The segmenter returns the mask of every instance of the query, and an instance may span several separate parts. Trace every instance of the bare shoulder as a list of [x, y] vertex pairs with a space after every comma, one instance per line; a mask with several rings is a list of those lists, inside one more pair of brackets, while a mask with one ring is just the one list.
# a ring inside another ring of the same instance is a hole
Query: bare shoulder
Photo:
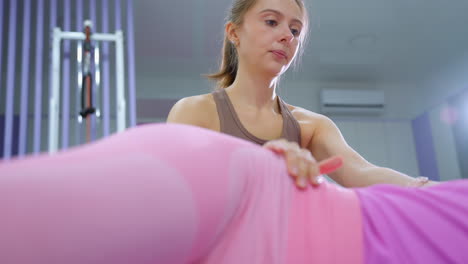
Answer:
[[177, 123], [188, 124], [202, 127], [210, 129], [213, 129], [213, 124], [218, 118], [217, 114], [216, 105], [211, 94], [202, 94], [183, 98], [176, 102], [170, 111], [167, 120], [168, 123]]
[[308, 121], [312, 121], [316, 122], [318, 121], [322, 122], [325, 121], [330, 120], [329, 118], [324, 115], [310, 111], [301, 107], [295, 106], [288, 104], [286, 104], [288, 108], [296, 119], [299, 121], [307, 122]]
[[298, 122], [301, 128], [301, 133], [302, 143], [303, 147], [309, 146], [313, 138], [321, 129], [321, 128], [326, 127], [334, 123], [332, 120], [326, 116], [297, 106], [289, 105], [291, 104], [286, 104], [288, 108], [294, 117]]

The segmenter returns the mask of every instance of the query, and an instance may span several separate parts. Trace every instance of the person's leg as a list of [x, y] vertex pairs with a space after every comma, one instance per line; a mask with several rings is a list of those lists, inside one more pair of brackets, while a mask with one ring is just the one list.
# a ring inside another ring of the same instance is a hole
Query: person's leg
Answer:
[[42, 156], [0, 164], [0, 263], [69, 264], [114, 263], [221, 263], [225, 264], [250, 263], [360, 263], [362, 247], [360, 214], [357, 197], [353, 191], [337, 188], [329, 183], [304, 192], [297, 189], [288, 175], [283, 158], [261, 147], [233, 137], [190, 126], [161, 124], [139, 127], [97, 142], [51, 156]]
[[416, 264], [435, 263], [468, 263], [468, 180], [457, 180], [425, 188], [405, 188], [394, 186], [384, 185], [355, 189], [361, 202], [362, 217], [364, 234], [364, 249], [365, 263], [412, 263]]
[[[215, 244], [219, 247], [229, 243], [230, 249], [219, 249], [210, 258], [211, 262], [221, 258], [239, 263], [243, 263], [253, 256], [280, 259], [285, 250], [279, 250], [266, 257], [262, 247], [277, 248], [276, 243], [283, 243], [287, 231], [284, 225], [287, 213], [280, 210], [287, 207], [285, 195], [277, 195], [277, 191], [291, 183], [287, 176], [283, 160], [269, 151], [242, 140], [199, 128], [189, 126], [160, 124], [139, 127], [97, 142], [50, 156], [46, 155], [8, 162], [0, 163], [0, 263], [81, 263], [187, 263], [208, 255]], [[254, 232], [267, 232], [276, 239], [258, 236], [257, 246], [248, 248], [251, 243], [244, 238], [251, 236], [255, 238]], [[235, 233], [226, 229], [228, 224], [237, 227]], [[263, 220], [264, 216], [273, 217], [269, 220]]]

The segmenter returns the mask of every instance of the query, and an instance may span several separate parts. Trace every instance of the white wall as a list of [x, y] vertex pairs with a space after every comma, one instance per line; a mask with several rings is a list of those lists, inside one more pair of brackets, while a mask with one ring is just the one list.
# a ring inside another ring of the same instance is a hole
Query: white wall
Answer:
[[411, 176], [419, 176], [419, 171], [416, 157], [416, 153], [412, 131], [411, 122], [403, 120], [388, 120], [366, 119], [356, 120], [334, 119], [341, 131], [348, 144], [370, 162], [376, 165], [390, 168], [401, 172]]
[[418, 105], [418, 109], [414, 112], [414, 116], [418, 115], [426, 111], [431, 110], [437, 107], [441, 104], [445, 102], [446, 99], [468, 89], [468, 51], [464, 54], [460, 54], [448, 67], [442, 68], [439, 72], [435, 72], [432, 78], [421, 81], [418, 85], [418, 96], [414, 99], [419, 98], [416, 102]]
[[[352, 82], [308, 81], [306, 80], [294, 81], [295, 72], [290, 72], [281, 82], [277, 93], [287, 102], [294, 105], [302, 107], [314, 112], [320, 112], [319, 93], [321, 89], [331, 88], [346, 89], [358, 89], [381, 90], [385, 91], [386, 102], [387, 108], [384, 114], [377, 117], [387, 119], [412, 119], [414, 115], [408, 113], [417, 99], [416, 85], [411, 83], [397, 82], [392, 83], [388, 82], [383, 83], [375, 82]], [[209, 93], [215, 84], [196, 74], [177, 74], [162, 76], [158, 76], [141, 73], [137, 75], [137, 98], [167, 98], [172, 99], [205, 93]], [[209, 71], [204, 69], [199, 69], [200, 74]]]

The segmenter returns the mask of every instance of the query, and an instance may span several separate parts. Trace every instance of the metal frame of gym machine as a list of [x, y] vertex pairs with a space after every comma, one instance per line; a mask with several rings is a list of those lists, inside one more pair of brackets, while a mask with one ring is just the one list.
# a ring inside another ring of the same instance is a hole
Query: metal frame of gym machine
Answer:
[[[61, 40], [70, 40], [83, 41], [86, 37], [85, 33], [81, 32], [66, 32], [57, 27], [53, 30], [52, 55], [52, 85], [51, 94], [49, 100], [49, 141], [48, 150], [50, 154], [58, 151], [59, 139], [60, 89], [60, 58]], [[124, 70], [124, 44], [123, 33], [120, 29], [113, 34], [93, 33], [91, 36], [91, 40], [97, 42], [102, 41], [115, 42], [116, 46], [116, 78], [117, 100], [117, 132], [125, 131], [126, 125], [126, 110]]]

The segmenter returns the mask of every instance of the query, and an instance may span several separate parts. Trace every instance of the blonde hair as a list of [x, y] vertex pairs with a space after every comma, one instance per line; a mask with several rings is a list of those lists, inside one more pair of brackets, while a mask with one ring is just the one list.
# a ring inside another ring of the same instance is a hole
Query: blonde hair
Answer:
[[[238, 61], [237, 51], [235, 45], [231, 42], [226, 34], [225, 34], [222, 52], [222, 57], [220, 69], [217, 73], [205, 75], [208, 79], [217, 81], [218, 87], [221, 88], [225, 88], [231, 85], [234, 81], [237, 75]], [[234, 0], [226, 19], [228, 24], [230, 22], [239, 27], [243, 22], [244, 16], [256, 2], [256, 0]], [[304, 4], [302, 0], [295, 0], [303, 13], [306, 20], [305, 26], [308, 24], [308, 15]], [[303, 33], [301, 37], [299, 52], [298, 57], [302, 56], [304, 43], [306, 42], [306, 33]], [[307, 26], [304, 27], [304, 32], [306, 32]]]

